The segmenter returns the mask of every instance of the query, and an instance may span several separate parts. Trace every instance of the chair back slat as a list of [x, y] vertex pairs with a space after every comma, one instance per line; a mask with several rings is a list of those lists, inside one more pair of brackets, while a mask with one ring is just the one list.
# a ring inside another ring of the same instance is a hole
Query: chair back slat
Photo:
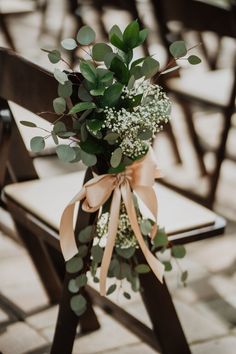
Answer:
[[[8, 101], [9, 100], [14, 102], [26, 109], [36, 114], [43, 111], [53, 112], [52, 100], [57, 96], [57, 83], [52, 74], [46, 70], [34, 64], [12, 52], [4, 48], [0, 48], [0, 97]], [[48, 113], [43, 117], [52, 123], [55, 119], [55, 115]]]

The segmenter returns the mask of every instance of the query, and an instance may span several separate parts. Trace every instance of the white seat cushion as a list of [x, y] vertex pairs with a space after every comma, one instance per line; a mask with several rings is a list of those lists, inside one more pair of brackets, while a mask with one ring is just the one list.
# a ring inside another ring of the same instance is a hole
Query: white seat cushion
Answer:
[[[64, 209], [69, 202], [82, 187], [84, 171], [48, 179], [30, 181], [9, 185], [4, 189], [5, 195], [10, 197], [19, 204], [29, 211], [37, 216], [49, 225], [58, 230], [61, 216]], [[158, 220], [160, 225], [165, 227], [168, 234], [174, 234], [213, 224], [216, 217], [214, 213], [161, 185], [156, 184], [155, 189], [158, 198], [159, 210]]]
[[31, 12], [35, 10], [36, 6], [36, 5], [35, 1], [31, 0], [1, 0], [0, 3], [0, 12], [4, 14], [15, 14]]
[[179, 78], [168, 79], [168, 87], [175, 92], [177, 92], [188, 95], [188, 96], [203, 100], [207, 102], [219, 105], [223, 107], [227, 105], [230, 98], [233, 82], [234, 77], [233, 75], [233, 71], [229, 69], [225, 69], [223, 70], [219, 70], [202, 73], [198, 73], [194, 72], [190, 74], [188, 73]]

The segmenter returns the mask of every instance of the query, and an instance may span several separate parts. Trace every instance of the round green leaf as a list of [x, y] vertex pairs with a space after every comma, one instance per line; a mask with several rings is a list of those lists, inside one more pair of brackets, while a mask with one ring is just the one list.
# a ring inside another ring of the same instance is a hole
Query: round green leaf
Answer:
[[105, 57], [108, 53], [112, 53], [112, 48], [108, 45], [104, 43], [97, 43], [93, 46], [92, 51], [92, 56], [94, 60], [99, 61], [103, 61]]
[[88, 153], [82, 150], [81, 151], [81, 158], [84, 164], [89, 167], [93, 166], [97, 163], [97, 159], [96, 155]]
[[193, 65], [197, 65], [197, 64], [201, 63], [201, 59], [197, 56], [196, 55], [192, 55], [188, 57], [188, 62]]
[[48, 52], [48, 57], [50, 61], [50, 62], [54, 64], [59, 62], [61, 59], [61, 54], [58, 50], [55, 50], [51, 51], [49, 54]]
[[64, 123], [60, 121], [59, 121], [55, 123], [53, 127], [53, 132], [56, 134], [58, 134], [66, 131], [66, 127]]
[[87, 121], [87, 125], [88, 129], [94, 131], [99, 131], [97, 130], [101, 129], [102, 125], [103, 125], [103, 121], [98, 119], [92, 119]]
[[172, 270], [172, 265], [170, 261], [164, 261], [162, 262], [165, 267], [165, 271], [167, 271], [167, 272]]
[[184, 246], [182, 245], [176, 245], [171, 248], [171, 253], [173, 257], [178, 258], [182, 258], [186, 255], [186, 251]]
[[142, 67], [142, 71], [145, 78], [150, 78], [156, 74], [159, 71], [160, 65], [158, 61], [151, 57], [147, 57], [144, 61]]
[[151, 220], [146, 219], [148, 220], [142, 220], [140, 224], [140, 227], [143, 235], [149, 235], [149, 233], [150, 233], [152, 229], [152, 225], [150, 221]]
[[114, 285], [111, 285], [108, 289], [106, 293], [106, 295], [110, 295], [111, 294], [115, 291], [117, 286], [115, 285], [117, 284], [112, 284]]
[[60, 84], [59, 82], [58, 89], [58, 94], [61, 98], [62, 97], [66, 98], [71, 96], [73, 91], [73, 86], [71, 81], [67, 81], [63, 84]]
[[67, 50], [74, 50], [77, 46], [77, 45], [76, 41], [72, 38], [66, 38], [68, 39], [64, 39], [61, 43], [62, 47]]
[[77, 312], [81, 314], [82, 311], [83, 313], [86, 309], [87, 302], [85, 298], [81, 295], [80, 294], [72, 297], [70, 302], [71, 308], [73, 311], [77, 313]]
[[153, 132], [150, 130], [146, 128], [143, 128], [139, 130], [138, 133], [138, 138], [142, 140], [148, 140], [152, 138], [153, 136]]
[[70, 259], [70, 260], [66, 262], [66, 271], [69, 273], [76, 273], [80, 271], [81, 269], [82, 271], [83, 266], [83, 262], [82, 258], [76, 256]]
[[96, 246], [93, 246], [91, 250], [91, 254], [93, 258], [93, 259], [96, 263], [100, 263], [102, 261], [103, 255], [103, 249], [98, 245], [94, 245]]
[[116, 253], [122, 257], [126, 259], [127, 259], [131, 258], [134, 254], [136, 249], [135, 247], [124, 248], [120, 248], [116, 247]]
[[73, 161], [76, 157], [76, 154], [74, 150], [71, 146], [63, 144], [62, 145], [58, 145], [56, 148], [56, 152], [57, 154], [59, 159], [65, 162], [69, 162]]
[[90, 225], [86, 227], [82, 230], [80, 232], [78, 236], [80, 242], [82, 243], [86, 243], [90, 242], [93, 238], [93, 235], [94, 237], [92, 230], [93, 232], [93, 227]]
[[118, 166], [120, 164], [122, 157], [122, 150], [121, 148], [117, 148], [112, 154], [110, 162], [112, 167], [114, 168]]
[[38, 126], [34, 123], [30, 121], [22, 121], [24, 120], [20, 121], [20, 125], [21, 123], [24, 127], [25, 126], [33, 128]]
[[83, 258], [87, 255], [88, 251], [88, 247], [85, 245], [81, 245], [78, 249], [78, 255]]
[[66, 108], [66, 102], [64, 98], [62, 97], [58, 97], [53, 100], [53, 106], [54, 110], [57, 114], [61, 114], [65, 112]]
[[64, 72], [57, 68], [55, 68], [54, 72], [54, 76], [57, 81], [63, 85], [64, 85], [65, 82], [68, 81], [68, 77], [67, 76], [65, 72], [64, 74]]
[[77, 35], [77, 41], [82, 45], [88, 45], [92, 43], [95, 39], [96, 35], [93, 29], [90, 27], [86, 25], [82, 27], [81, 27]]
[[185, 56], [187, 53], [187, 49], [184, 41], [175, 41], [170, 45], [169, 50], [173, 57], [175, 58], [179, 58]]
[[135, 267], [135, 271], [140, 274], [144, 274], [150, 272], [150, 267], [146, 264], [140, 264]]
[[118, 133], [110, 132], [112, 133], [108, 133], [104, 138], [104, 140], [105, 140], [110, 143], [115, 143], [118, 138], [119, 138], [119, 134]]
[[88, 90], [86, 88], [83, 83], [79, 86], [78, 93], [78, 98], [79, 96], [80, 100], [85, 101], [92, 101], [92, 99], [91, 95], [90, 95]]
[[82, 274], [76, 278], [76, 284], [77, 284], [79, 288], [84, 287], [87, 283], [88, 279], [86, 275], [87, 274]]
[[90, 109], [96, 108], [96, 106], [94, 102], [81, 102], [77, 104], [70, 109], [69, 114], [74, 114]]
[[31, 139], [30, 144], [31, 150], [35, 153], [41, 152], [45, 147], [45, 142], [43, 138], [43, 137], [40, 136], [36, 136]]
[[68, 286], [68, 290], [72, 293], [77, 293], [79, 291], [79, 287], [76, 281], [76, 279], [71, 279], [69, 282]]
[[168, 245], [168, 238], [166, 234], [164, 229], [162, 228], [161, 227], [158, 231], [158, 232], [153, 241], [155, 247], [163, 247]]

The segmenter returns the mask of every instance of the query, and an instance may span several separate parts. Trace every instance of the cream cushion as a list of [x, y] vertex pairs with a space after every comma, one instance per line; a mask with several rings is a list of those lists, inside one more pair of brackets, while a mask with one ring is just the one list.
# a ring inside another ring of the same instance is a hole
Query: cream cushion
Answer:
[[234, 76], [233, 71], [229, 69], [222, 69], [208, 72], [198, 73], [194, 72], [191, 74], [186, 74], [179, 78], [175, 78], [168, 80], [168, 85], [171, 90], [184, 94], [186, 94], [192, 97], [206, 101], [206, 102], [216, 104], [224, 107], [224, 106], [228, 105], [232, 88]]
[[[64, 209], [69, 202], [81, 188], [83, 183], [84, 171], [74, 173], [52, 178], [31, 181], [14, 184], [6, 186], [4, 190], [6, 196], [8, 196], [33, 214], [34, 214], [49, 225], [58, 230], [60, 222], [60, 218]], [[155, 191], [157, 195], [159, 204], [158, 223], [166, 228], [167, 234], [175, 234], [208, 225], [214, 224], [216, 217], [214, 213], [182, 196], [161, 185], [156, 183], [155, 186]]]

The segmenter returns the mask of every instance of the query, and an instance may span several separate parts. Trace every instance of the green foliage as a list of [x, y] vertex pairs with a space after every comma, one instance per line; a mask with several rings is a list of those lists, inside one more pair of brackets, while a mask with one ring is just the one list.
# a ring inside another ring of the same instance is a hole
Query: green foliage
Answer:
[[67, 80], [68, 82], [68, 78], [66, 74], [67, 73], [65, 73], [59, 69], [57, 68], [55, 68], [54, 72], [54, 76], [57, 81], [61, 84], [64, 85]]
[[65, 112], [66, 108], [66, 102], [64, 98], [62, 97], [58, 97], [53, 100], [53, 106], [54, 110], [57, 114], [61, 114]]
[[56, 152], [59, 159], [65, 162], [69, 162], [73, 161], [76, 157], [76, 155], [75, 151], [71, 146], [64, 144], [60, 145], [59, 144], [56, 148]]
[[76, 41], [72, 38], [69, 38], [62, 40], [61, 44], [64, 49], [69, 50], [74, 50], [77, 46], [77, 45]]
[[187, 58], [189, 63], [193, 65], [197, 65], [197, 64], [201, 63], [201, 59], [197, 56], [195, 55], [191, 55]]
[[112, 48], [108, 45], [105, 43], [98, 43], [94, 45], [92, 49], [92, 56], [94, 60], [99, 61], [104, 61], [105, 56], [110, 53], [112, 53]]
[[66, 262], [66, 271], [69, 273], [76, 273], [82, 270], [83, 266], [83, 262], [82, 258], [76, 256], [70, 259], [70, 260]]
[[122, 84], [117, 82], [106, 89], [103, 96], [101, 100], [101, 106], [103, 107], [107, 106], [110, 107], [115, 106], [118, 102], [122, 92], [123, 86]]
[[179, 58], [185, 56], [187, 53], [187, 49], [184, 41], [180, 40], [182, 41], [176, 41], [171, 44], [169, 48], [170, 52], [174, 58]]
[[86, 152], [82, 150], [81, 151], [81, 159], [86, 166], [90, 167], [96, 165], [97, 161], [97, 158], [95, 154], [91, 154]]
[[40, 136], [36, 136], [31, 139], [30, 144], [31, 149], [34, 153], [38, 153], [44, 150], [45, 146], [45, 141], [43, 137]]
[[75, 114], [89, 109], [93, 109], [97, 107], [96, 106], [95, 103], [91, 102], [81, 102], [77, 104], [70, 109], [69, 113], [71, 114]]
[[89, 243], [93, 238], [93, 226], [90, 225], [86, 227], [82, 230], [80, 232], [78, 236], [79, 242], [84, 243]]
[[82, 45], [88, 45], [92, 43], [95, 39], [96, 35], [94, 31], [91, 27], [87, 26], [82, 26], [78, 32], [77, 37], [77, 39], [78, 43]]
[[91, 252], [92, 257], [94, 261], [94, 262], [99, 263], [102, 261], [103, 253], [103, 248], [102, 248], [98, 245], [96, 245], [92, 247]]
[[80, 316], [86, 311], [87, 306], [87, 302], [85, 298], [81, 295], [80, 294], [72, 297], [70, 303], [71, 308], [74, 312]]
[[111, 294], [116, 290], [117, 286], [118, 285], [115, 284], [111, 285], [108, 289], [106, 293], [106, 295], [110, 295]]
[[24, 126], [34, 128], [38, 126], [34, 123], [30, 121], [22, 121], [24, 120], [20, 121], [20, 124]]
[[61, 53], [57, 50], [53, 50], [48, 53], [48, 57], [51, 63], [55, 64], [59, 62], [61, 59]]
[[96, 83], [97, 77], [96, 70], [94, 66], [91, 62], [87, 61], [82, 61], [80, 64], [80, 69], [81, 73], [85, 79], [92, 83]]
[[150, 267], [146, 264], [140, 264], [135, 267], [135, 271], [140, 274], [144, 274], [150, 272]]
[[159, 228], [157, 234], [154, 239], [153, 242], [154, 246], [156, 247], [154, 248], [162, 247], [166, 247], [168, 244], [168, 238], [164, 228]]
[[115, 168], [120, 164], [122, 157], [122, 150], [121, 148], [117, 148], [112, 154], [110, 162], [112, 167]]
[[158, 61], [151, 57], [147, 57], [143, 62], [142, 68], [142, 72], [146, 79], [151, 78], [153, 76], [159, 71], [160, 65]]
[[123, 39], [125, 46], [132, 49], [135, 48], [138, 43], [139, 39], [139, 25], [137, 21], [133, 21], [127, 26], [123, 34]]
[[123, 248], [116, 247], [116, 253], [120, 256], [125, 259], [130, 259], [135, 253], [136, 248], [135, 247]]
[[165, 266], [165, 271], [168, 272], [172, 270], [172, 265], [170, 261], [163, 261], [163, 265]]
[[182, 245], [176, 245], [171, 248], [171, 253], [173, 257], [178, 258], [183, 258], [186, 254], [186, 250], [184, 246]]
[[143, 219], [140, 224], [140, 229], [141, 227], [142, 234], [146, 236], [149, 235], [152, 229], [152, 224], [149, 219]]
[[58, 95], [61, 97], [66, 98], [71, 96], [73, 91], [73, 86], [71, 81], [67, 81], [63, 84], [59, 83], [58, 88]]

